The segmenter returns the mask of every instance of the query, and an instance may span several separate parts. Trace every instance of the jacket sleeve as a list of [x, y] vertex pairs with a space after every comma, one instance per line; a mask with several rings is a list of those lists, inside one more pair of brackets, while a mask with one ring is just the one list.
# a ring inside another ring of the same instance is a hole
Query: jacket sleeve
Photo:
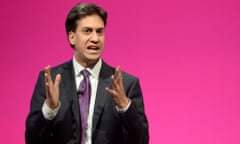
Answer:
[[149, 142], [148, 122], [144, 111], [144, 106], [141, 88], [138, 79], [134, 79], [130, 84], [129, 86], [125, 88], [126, 92], [126, 95], [130, 98], [132, 103], [131, 104], [129, 108], [126, 112], [121, 114], [121, 115], [123, 122], [125, 134], [127, 135], [126, 138], [127, 143], [136, 144], [148, 144]]
[[44, 81], [44, 74], [45, 73], [41, 72], [38, 77], [38, 78], [32, 97], [31, 101], [30, 112], [28, 116], [26, 121], [26, 125], [25, 138], [26, 144], [31, 144], [46, 143], [47, 138], [48, 139], [48, 142], [51, 138], [47, 136], [50, 136], [51, 134], [50, 133], [52, 125], [54, 120], [50, 121], [45, 119], [43, 116], [41, 109], [44, 102], [46, 98], [45, 86]]

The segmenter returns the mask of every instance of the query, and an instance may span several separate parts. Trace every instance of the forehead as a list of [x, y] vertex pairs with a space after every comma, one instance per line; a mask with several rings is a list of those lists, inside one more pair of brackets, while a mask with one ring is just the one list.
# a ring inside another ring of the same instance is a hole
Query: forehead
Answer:
[[97, 28], [104, 28], [104, 23], [100, 16], [95, 14], [93, 15], [89, 15], [82, 18], [77, 21], [77, 27], [80, 28], [84, 27]]

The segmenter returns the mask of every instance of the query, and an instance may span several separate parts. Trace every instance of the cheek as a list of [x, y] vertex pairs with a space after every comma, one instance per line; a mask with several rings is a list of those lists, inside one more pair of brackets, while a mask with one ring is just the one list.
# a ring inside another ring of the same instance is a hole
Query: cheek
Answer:
[[103, 38], [105, 37], [101, 38], [102, 46], [104, 44], [104, 40], [106, 39]]
[[86, 45], [87, 41], [87, 39], [85, 39], [78, 37], [76, 40], [76, 44], [81, 47], [85, 47], [83, 46]]

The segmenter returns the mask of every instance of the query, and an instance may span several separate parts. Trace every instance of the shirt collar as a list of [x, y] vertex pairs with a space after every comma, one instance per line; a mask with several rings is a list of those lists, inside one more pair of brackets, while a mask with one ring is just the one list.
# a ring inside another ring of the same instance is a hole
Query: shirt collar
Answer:
[[[87, 69], [94, 78], [98, 78], [99, 76], [100, 70], [102, 65], [102, 61], [100, 58], [96, 64], [95, 64], [93, 68], [87, 68]], [[81, 65], [79, 64], [76, 59], [74, 55], [73, 57], [73, 65], [75, 77], [76, 77], [80, 76], [80, 72], [84, 69], [86, 69]]]

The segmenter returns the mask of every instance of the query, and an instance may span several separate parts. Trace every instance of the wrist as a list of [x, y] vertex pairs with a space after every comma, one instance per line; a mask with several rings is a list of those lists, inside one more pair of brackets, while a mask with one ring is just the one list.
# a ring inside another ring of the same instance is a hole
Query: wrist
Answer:
[[51, 109], [53, 110], [57, 108], [59, 106], [59, 102], [53, 102], [49, 99], [47, 97], [46, 102], [47, 106]]
[[116, 105], [119, 109], [123, 109], [127, 107], [130, 101], [126, 96], [123, 101], [120, 103]]
[[124, 107], [123, 108], [119, 108], [117, 105], [115, 106], [117, 111], [120, 113], [122, 113], [126, 112], [129, 108], [131, 104], [131, 100], [129, 98], [128, 100], [128, 104]]

